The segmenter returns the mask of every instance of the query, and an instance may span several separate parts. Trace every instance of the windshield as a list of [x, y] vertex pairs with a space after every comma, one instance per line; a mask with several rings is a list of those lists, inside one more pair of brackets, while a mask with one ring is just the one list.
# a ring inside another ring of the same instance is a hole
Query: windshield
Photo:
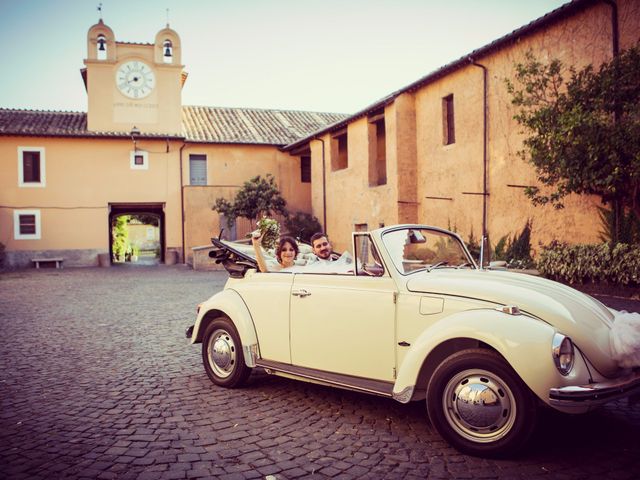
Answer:
[[458, 238], [449, 233], [435, 230], [418, 228], [406, 228], [385, 233], [382, 238], [397, 270], [403, 274], [408, 274], [419, 270], [439, 268], [476, 268]]

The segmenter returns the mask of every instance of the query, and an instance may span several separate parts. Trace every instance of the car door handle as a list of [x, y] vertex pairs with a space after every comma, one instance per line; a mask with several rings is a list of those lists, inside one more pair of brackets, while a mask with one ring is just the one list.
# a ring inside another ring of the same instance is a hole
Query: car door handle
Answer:
[[304, 289], [300, 289], [296, 290], [292, 290], [292, 295], [301, 297], [302, 298], [308, 296], [312, 295], [311, 294], [310, 292]]

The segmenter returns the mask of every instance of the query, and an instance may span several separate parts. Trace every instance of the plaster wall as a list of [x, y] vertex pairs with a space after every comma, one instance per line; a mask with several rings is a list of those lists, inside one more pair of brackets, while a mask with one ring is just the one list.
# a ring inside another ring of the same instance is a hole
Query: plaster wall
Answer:
[[[274, 175], [276, 184], [287, 202], [286, 208], [293, 213], [297, 211], [311, 213], [311, 183], [301, 183], [300, 170], [300, 158], [279, 151], [276, 147], [257, 145], [216, 145], [191, 143], [183, 151], [185, 214], [185, 240], [187, 257], [191, 256], [193, 247], [210, 245], [210, 237], [219, 235], [220, 227], [220, 215], [211, 209], [217, 198], [222, 197], [231, 201], [245, 182], [258, 175], [264, 177], [269, 173]], [[191, 154], [207, 155], [207, 186], [189, 186], [189, 158]]]
[[[589, 64], [597, 65], [612, 58], [611, 9], [603, 2], [539, 32], [516, 40], [508, 46], [477, 61], [488, 68], [488, 167], [487, 228], [493, 245], [504, 235], [513, 235], [521, 231], [527, 219], [533, 221], [532, 244], [534, 249], [555, 239], [571, 243], [599, 241], [600, 222], [597, 209], [600, 204], [599, 197], [572, 195], [564, 200], [565, 208], [559, 211], [551, 206], [534, 206], [524, 193], [522, 186], [538, 184], [534, 168], [517, 156], [525, 136], [513, 117], [516, 113], [505, 85], [505, 79], [513, 77], [514, 63], [524, 61], [528, 50], [544, 63], [558, 57], [565, 66], [581, 68]], [[482, 192], [483, 172], [482, 69], [469, 65], [421, 89], [416, 94], [419, 196], [420, 200], [419, 217], [421, 222], [456, 229], [467, 240], [472, 232], [477, 240], [482, 232], [482, 195], [464, 194]], [[640, 1], [620, 1], [619, 10], [621, 48], [629, 47], [640, 39]], [[456, 140], [454, 145], [443, 146], [442, 97], [454, 93]], [[425, 197], [444, 197], [452, 200], [430, 199]]]
[[[133, 148], [131, 140], [27, 137], [0, 137], [0, 237], [0, 241], [6, 245], [7, 250], [41, 251], [71, 249], [95, 249], [108, 253], [109, 247], [108, 203], [165, 203], [166, 247], [177, 248], [181, 247], [180, 220], [180, 200], [178, 143], [171, 143], [167, 154], [165, 141], [143, 140], [138, 143], [138, 149], [147, 151], [149, 168], [145, 170], [131, 170], [130, 154]], [[46, 187], [38, 188], [18, 186], [18, 146], [45, 148]], [[40, 209], [42, 234], [40, 240], [15, 240], [14, 235], [13, 213], [15, 209]]]
[[[364, 118], [350, 124], [347, 131], [348, 153], [348, 167], [340, 170], [331, 170], [331, 155], [336, 153], [330, 147], [332, 140], [330, 134], [323, 137], [325, 142], [326, 206], [327, 211], [325, 231], [329, 236], [336, 251], [351, 250], [351, 236], [356, 224], [366, 224], [370, 227], [377, 228], [379, 223], [394, 222], [397, 215], [395, 195], [391, 182], [392, 173], [387, 169], [387, 184], [373, 187], [369, 187], [368, 162], [368, 120]], [[322, 180], [322, 161], [317, 148], [312, 148], [312, 180], [314, 191], [314, 207], [313, 214], [322, 221], [323, 216], [322, 207], [323, 203]]]
[[[180, 135], [182, 127], [181, 122], [181, 79], [182, 65], [158, 63], [154, 61], [154, 44], [130, 44], [116, 42], [115, 60], [101, 60], [89, 59], [85, 60], [87, 71], [88, 99], [88, 114], [87, 119], [88, 129], [92, 131], [107, 131], [130, 132], [134, 125], [143, 133], [158, 133]], [[147, 97], [140, 99], [131, 99], [122, 94], [117, 88], [116, 79], [116, 71], [125, 61], [139, 60], [144, 62], [155, 72], [156, 86]]]
[[[322, 144], [317, 140], [311, 141], [313, 186], [311, 195], [314, 215], [322, 220], [326, 201], [327, 230], [337, 250], [350, 248], [350, 234], [355, 224], [366, 223], [371, 230], [380, 223], [419, 222], [457, 230], [467, 240], [472, 232], [477, 240], [481, 235], [483, 222], [483, 109], [483, 70], [471, 63], [412, 92], [404, 92], [385, 108], [388, 180], [385, 186], [370, 187], [368, 183], [368, 159], [367, 118], [354, 119], [347, 125], [349, 166], [344, 170], [331, 171], [331, 155], [335, 154], [329, 134], [324, 135], [326, 189], [322, 188]], [[612, 57], [611, 8], [603, 2], [594, 4], [583, 11], [534, 33], [516, 39], [500, 49], [475, 60], [488, 68], [487, 230], [493, 245], [504, 235], [513, 235], [521, 231], [527, 219], [533, 221], [532, 244], [535, 251], [539, 245], [555, 239], [572, 243], [597, 241], [601, 227], [597, 209], [600, 203], [598, 197], [573, 195], [565, 199], [563, 211], [549, 206], [534, 206], [524, 194], [524, 186], [537, 184], [536, 170], [518, 156], [524, 137], [522, 129], [513, 118], [515, 112], [504, 79], [514, 77], [514, 63], [524, 61], [526, 52], [530, 50], [543, 62], [558, 58], [567, 66], [578, 68], [591, 64], [598, 65]], [[630, 47], [640, 39], [640, 3], [636, 0], [619, 1], [620, 48]], [[454, 94], [455, 143], [444, 146], [442, 98]]]

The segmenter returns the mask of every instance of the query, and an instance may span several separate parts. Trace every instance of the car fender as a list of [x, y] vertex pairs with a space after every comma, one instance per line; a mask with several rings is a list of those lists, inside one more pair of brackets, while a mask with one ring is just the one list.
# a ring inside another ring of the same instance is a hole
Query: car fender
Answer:
[[[540, 320], [525, 314], [510, 314], [491, 309], [481, 309], [456, 313], [443, 318], [422, 332], [412, 343], [399, 368], [393, 390], [393, 397], [406, 404], [415, 392], [421, 370], [430, 353], [445, 342], [456, 339], [470, 339], [485, 343], [497, 351], [511, 366], [529, 388], [545, 403], [549, 403], [549, 388], [587, 383], [589, 379], [589, 372], [580, 352], [576, 349], [574, 368], [567, 376], [561, 375], [556, 368], [552, 356], [552, 339], [556, 331], [552, 326]], [[438, 365], [432, 365], [431, 372]], [[422, 388], [426, 388], [426, 383], [422, 383]]]
[[235, 290], [229, 289], [225, 289], [211, 297], [201, 305], [193, 330], [190, 342], [191, 344], [200, 343], [205, 330], [209, 322], [220, 314], [227, 316], [233, 323], [237, 330], [240, 337], [245, 358], [245, 363], [251, 367], [255, 366], [255, 360], [258, 356], [258, 343], [256, 331], [251, 315], [246, 305], [241, 297]]

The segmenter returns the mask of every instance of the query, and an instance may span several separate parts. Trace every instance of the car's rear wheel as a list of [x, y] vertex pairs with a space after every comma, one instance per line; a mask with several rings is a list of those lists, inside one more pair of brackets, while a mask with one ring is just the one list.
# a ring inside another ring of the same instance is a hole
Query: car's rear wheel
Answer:
[[534, 396], [511, 367], [496, 352], [482, 349], [470, 349], [453, 354], [438, 366], [429, 383], [427, 391], [427, 408], [430, 420], [441, 436], [461, 452], [473, 455], [488, 456], [504, 455], [515, 452], [525, 444], [534, 430], [537, 407]]
[[241, 386], [245, 383], [251, 372], [251, 368], [246, 366], [239, 335], [233, 323], [226, 317], [219, 317], [212, 321], [206, 329], [203, 337], [202, 348], [203, 363], [207, 374], [213, 383], [228, 388], [233, 388]]

